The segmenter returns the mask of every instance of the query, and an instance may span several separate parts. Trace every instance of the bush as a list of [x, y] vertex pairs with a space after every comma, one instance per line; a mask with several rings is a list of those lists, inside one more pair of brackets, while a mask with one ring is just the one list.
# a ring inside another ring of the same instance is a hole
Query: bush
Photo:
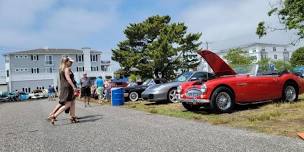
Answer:
[[290, 62], [293, 67], [300, 66], [304, 65], [304, 47], [300, 47], [302, 48], [298, 48], [295, 52], [294, 51], [290, 60]]

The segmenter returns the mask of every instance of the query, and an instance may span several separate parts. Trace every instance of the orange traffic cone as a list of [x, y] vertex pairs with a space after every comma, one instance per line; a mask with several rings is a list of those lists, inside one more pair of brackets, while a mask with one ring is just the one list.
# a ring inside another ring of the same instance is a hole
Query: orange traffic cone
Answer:
[[300, 138], [304, 140], [304, 132], [300, 132], [296, 134], [300, 137]]

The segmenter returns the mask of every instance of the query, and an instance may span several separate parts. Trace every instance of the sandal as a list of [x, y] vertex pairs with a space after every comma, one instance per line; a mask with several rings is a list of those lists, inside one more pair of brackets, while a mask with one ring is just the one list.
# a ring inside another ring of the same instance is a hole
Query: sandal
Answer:
[[[49, 115], [47, 119], [50, 121], [51, 121], [51, 120], [53, 116], [54, 115]], [[56, 117], [54, 120], [57, 121], [58, 121]]]
[[55, 125], [56, 117], [55, 116], [51, 116], [50, 120], [52, 125]]
[[78, 123], [79, 121], [76, 116], [70, 118], [71, 123]]

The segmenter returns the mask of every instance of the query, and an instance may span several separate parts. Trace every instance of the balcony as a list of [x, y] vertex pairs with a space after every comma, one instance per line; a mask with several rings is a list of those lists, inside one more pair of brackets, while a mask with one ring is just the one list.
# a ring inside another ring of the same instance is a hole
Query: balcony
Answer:
[[111, 62], [112, 61], [101, 61], [101, 65], [106, 65], [110, 66]]

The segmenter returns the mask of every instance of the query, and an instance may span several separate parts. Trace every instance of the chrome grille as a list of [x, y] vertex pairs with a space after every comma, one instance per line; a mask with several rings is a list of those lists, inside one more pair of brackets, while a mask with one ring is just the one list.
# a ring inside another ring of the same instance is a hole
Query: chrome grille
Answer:
[[197, 89], [189, 89], [186, 94], [188, 97], [197, 97], [201, 95], [203, 93], [199, 90]]

